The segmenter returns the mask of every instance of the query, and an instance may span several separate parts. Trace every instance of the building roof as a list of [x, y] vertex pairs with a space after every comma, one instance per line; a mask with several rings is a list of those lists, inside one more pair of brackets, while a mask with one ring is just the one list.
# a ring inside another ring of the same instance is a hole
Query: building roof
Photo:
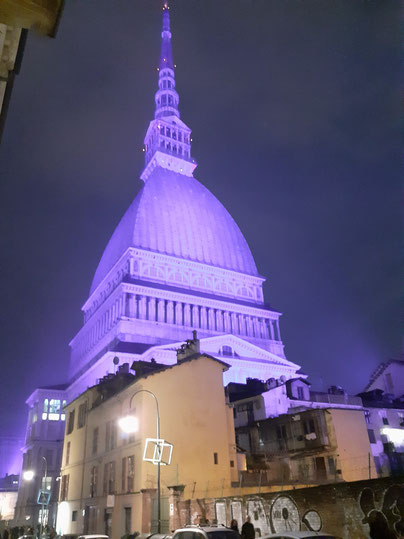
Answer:
[[60, 384], [56, 385], [50, 385], [38, 387], [37, 389], [39, 389], [44, 390], [42, 389], [51, 390], [63, 390], [67, 389], [68, 385], [69, 384]]
[[71, 401], [68, 406], [78, 400], [81, 396], [89, 391], [93, 392], [96, 391], [98, 395], [93, 402], [93, 407], [96, 407], [122, 391], [128, 386], [140, 380], [153, 376], [182, 365], [202, 358], [207, 358], [221, 365], [224, 370], [230, 369], [230, 365], [205, 353], [195, 353], [176, 363], [171, 365], [161, 364], [154, 361], [151, 362], [139, 360], [134, 361], [130, 367], [133, 372], [129, 372], [121, 367], [116, 374], [112, 373], [108, 374], [95, 385], [89, 388], [80, 395]]
[[194, 178], [158, 167], [152, 173], [120, 221], [105, 249], [95, 273], [90, 292], [90, 295], [129, 247], [135, 247], [179, 258], [198, 262], [251, 275], [258, 276], [257, 268], [247, 242], [232, 217], [211, 192]]
[[371, 376], [369, 382], [366, 386], [364, 390], [364, 392], [368, 391], [369, 389], [372, 385], [384, 372], [391, 364], [395, 363], [399, 364], [404, 365], [404, 360], [396, 359], [391, 359], [389, 360], [378, 365], [378, 366], [374, 371]]

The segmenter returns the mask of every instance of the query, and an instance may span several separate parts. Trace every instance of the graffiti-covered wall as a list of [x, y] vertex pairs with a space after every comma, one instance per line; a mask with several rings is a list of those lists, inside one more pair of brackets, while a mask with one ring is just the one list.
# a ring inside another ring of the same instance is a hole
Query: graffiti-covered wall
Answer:
[[256, 537], [287, 530], [307, 530], [327, 532], [346, 539], [363, 539], [369, 537], [370, 526], [376, 539], [386, 539], [392, 531], [399, 537], [404, 536], [404, 478], [395, 477], [347, 483], [332, 484], [309, 488], [288, 490], [280, 492], [215, 499], [175, 500], [176, 510], [175, 527], [206, 522], [229, 525], [232, 519], [236, 519], [240, 530], [243, 523], [249, 515], [256, 531]]

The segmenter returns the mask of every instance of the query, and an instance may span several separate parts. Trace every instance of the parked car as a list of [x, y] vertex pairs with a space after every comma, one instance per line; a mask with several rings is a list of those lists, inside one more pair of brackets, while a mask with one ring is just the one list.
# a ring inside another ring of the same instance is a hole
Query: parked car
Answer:
[[172, 539], [241, 539], [238, 533], [233, 530], [224, 526], [206, 526], [192, 525], [181, 529], [177, 529], [173, 534]]
[[267, 535], [261, 538], [262, 539], [322, 539], [340, 539], [339, 537], [322, 532], [306, 531], [296, 531], [294, 532], [282, 532], [274, 534]]

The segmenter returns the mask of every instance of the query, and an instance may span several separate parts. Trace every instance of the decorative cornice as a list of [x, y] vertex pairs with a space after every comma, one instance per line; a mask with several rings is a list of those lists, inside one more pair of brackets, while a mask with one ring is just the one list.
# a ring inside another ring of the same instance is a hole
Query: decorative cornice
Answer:
[[158, 167], [172, 171], [189, 177], [193, 177], [193, 172], [197, 165], [195, 161], [189, 161], [176, 156], [157, 150], [143, 171], [140, 177], [143, 181], [146, 181], [153, 171]]

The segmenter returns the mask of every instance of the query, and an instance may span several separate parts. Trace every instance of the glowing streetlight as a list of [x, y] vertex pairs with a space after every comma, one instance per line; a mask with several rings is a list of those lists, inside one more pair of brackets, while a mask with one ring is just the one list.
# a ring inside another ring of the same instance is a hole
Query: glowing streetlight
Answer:
[[131, 434], [137, 432], [139, 429], [139, 422], [137, 417], [131, 415], [127, 415], [119, 419], [118, 423], [121, 430], [127, 434]]
[[32, 470], [25, 470], [23, 473], [23, 479], [26, 481], [32, 481], [35, 475], [34, 471]]
[[[140, 389], [133, 394], [129, 402], [129, 411], [130, 411], [132, 402], [134, 397], [141, 392], [145, 392], [151, 395], [154, 399], [156, 406], [156, 428], [157, 452], [160, 452], [160, 420], [158, 399], [152, 391], [145, 389]], [[129, 414], [126, 416], [121, 418], [118, 423], [124, 432], [129, 433], [137, 432], [139, 426], [138, 419], [134, 416]], [[157, 533], [161, 534], [161, 501], [160, 499], [161, 495], [160, 466], [161, 456], [160, 453], [157, 461]]]

